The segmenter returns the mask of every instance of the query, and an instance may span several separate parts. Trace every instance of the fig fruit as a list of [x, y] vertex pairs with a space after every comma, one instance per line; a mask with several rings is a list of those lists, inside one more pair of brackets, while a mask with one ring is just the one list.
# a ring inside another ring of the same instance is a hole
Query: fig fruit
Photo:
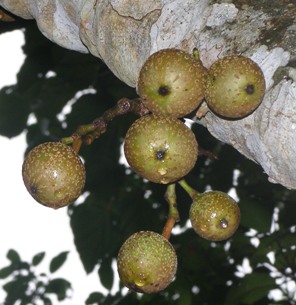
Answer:
[[236, 231], [240, 222], [240, 211], [236, 201], [226, 193], [218, 191], [210, 191], [197, 195], [191, 206], [189, 216], [193, 229], [199, 236], [212, 241], [221, 241], [230, 238]]
[[180, 179], [188, 173], [194, 166], [196, 162], [198, 154], [198, 145], [194, 134], [191, 129], [178, 119], [166, 117], [161, 117], [153, 115], [147, 115], [140, 118], [133, 123], [127, 132], [124, 144], [124, 152], [128, 163], [134, 171], [147, 180], [157, 183], [167, 184]]
[[142, 99], [145, 106], [154, 114], [173, 117], [177, 118], [182, 117], [190, 113], [198, 107], [204, 98], [207, 79], [207, 69], [203, 66], [201, 62], [189, 54], [179, 49], [163, 49], [151, 55], [146, 61], [140, 71], [137, 87], [137, 92]]
[[238, 119], [246, 116], [253, 112], [259, 105], [264, 97], [265, 89], [265, 79], [262, 71], [256, 63], [250, 59], [243, 56], [231, 55], [218, 60], [210, 67], [205, 97], [208, 107], [215, 113], [220, 116], [231, 119]]
[[177, 258], [176, 253], [171, 243], [160, 234], [150, 231], [141, 231], [134, 234], [127, 239], [122, 246], [119, 252], [117, 262], [119, 276], [124, 285], [135, 292], [146, 293], [155, 293], [164, 290], [172, 281], [175, 275], [177, 267]]
[[85, 168], [79, 156], [68, 146], [59, 142], [47, 142], [37, 146], [30, 151], [23, 162], [22, 173], [24, 183], [28, 191], [36, 201], [46, 206], [56, 209], [68, 205], [78, 198], [82, 191], [85, 183]]

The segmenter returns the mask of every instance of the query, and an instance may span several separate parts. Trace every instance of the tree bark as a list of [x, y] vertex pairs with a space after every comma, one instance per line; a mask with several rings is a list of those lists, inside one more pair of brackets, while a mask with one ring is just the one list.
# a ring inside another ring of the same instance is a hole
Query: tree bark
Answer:
[[115, 75], [129, 85], [136, 87], [138, 73], [142, 65], [149, 55], [160, 49], [176, 47], [191, 52], [194, 47], [198, 47], [202, 62], [207, 68], [219, 58], [231, 54], [240, 54], [249, 57], [259, 64], [265, 76], [266, 82], [266, 92], [263, 102], [255, 112], [243, 119], [234, 121], [224, 120], [210, 113], [197, 122], [205, 126], [218, 139], [233, 146], [248, 158], [260, 164], [271, 182], [279, 183], [290, 189], [296, 189], [296, 33], [296, 5], [295, 0], [260, 1], [254, 0], [213, 1], [207, 0], [157, 0], [153, 1], [141, 0], [134, 1], [128, 0], [15, 0], [0, 0], [0, 4], [6, 9], [25, 19], [36, 19], [40, 31], [52, 41], [64, 47], [81, 52], [88, 52], [103, 60]]

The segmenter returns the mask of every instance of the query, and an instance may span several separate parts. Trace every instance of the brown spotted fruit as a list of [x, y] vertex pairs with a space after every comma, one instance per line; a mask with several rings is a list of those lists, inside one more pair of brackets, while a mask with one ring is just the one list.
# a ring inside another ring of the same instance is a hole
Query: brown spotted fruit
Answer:
[[236, 231], [240, 222], [240, 210], [236, 201], [226, 193], [218, 191], [210, 191], [197, 195], [191, 206], [189, 217], [194, 231], [200, 236], [208, 240], [215, 241], [221, 241], [230, 238]]
[[209, 70], [209, 74], [205, 96], [206, 101], [208, 106], [213, 112], [222, 117], [232, 119], [238, 119], [246, 116], [253, 112], [258, 107], [262, 100], [265, 92], [265, 79], [262, 71], [258, 65], [253, 61], [246, 57], [238, 55], [231, 55], [220, 59], [213, 63]]
[[177, 118], [182, 117], [190, 113], [198, 107], [204, 98], [207, 78], [207, 69], [203, 66], [201, 62], [188, 53], [181, 50], [172, 48], [173, 49], [163, 49], [151, 55], [144, 64], [140, 71], [137, 86], [137, 92], [142, 99], [145, 106], [154, 114], [173, 117]]
[[127, 239], [122, 246], [119, 252], [117, 262], [119, 276], [124, 285], [135, 292], [146, 293], [155, 293], [164, 290], [172, 281], [175, 275], [177, 267], [177, 258], [176, 253], [171, 243], [160, 234], [150, 231], [141, 231], [134, 234]]
[[198, 154], [198, 145], [194, 134], [191, 129], [178, 119], [166, 117], [161, 117], [154, 115], [147, 115], [140, 118], [133, 123], [127, 132], [124, 144], [124, 152], [128, 163], [134, 171], [147, 180], [157, 183], [167, 184], [180, 179], [188, 173], [192, 169], [196, 162]]
[[24, 183], [28, 191], [36, 201], [46, 206], [57, 209], [68, 205], [77, 199], [82, 192], [85, 182], [85, 168], [79, 156], [68, 146], [59, 142], [47, 142], [37, 146], [30, 151], [23, 162], [22, 173]]

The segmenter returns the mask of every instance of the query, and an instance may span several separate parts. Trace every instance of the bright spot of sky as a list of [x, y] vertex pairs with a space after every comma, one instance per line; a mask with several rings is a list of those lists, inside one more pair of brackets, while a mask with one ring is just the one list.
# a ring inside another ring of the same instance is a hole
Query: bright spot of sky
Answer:
[[[52, 258], [63, 251], [70, 251], [67, 259], [64, 265], [55, 273], [51, 275], [51, 278], [63, 277], [72, 283], [73, 291], [72, 299], [68, 299], [62, 303], [54, 300], [54, 304], [83, 304], [90, 293], [98, 290], [103, 291], [98, 278], [97, 272], [94, 272], [87, 277], [77, 252], [74, 247], [73, 236], [70, 226], [67, 214], [67, 209], [53, 210], [40, 205], [27, 193], [22, 180], [21, 169], [24, 153], [26, 146], [25, 133], [22, 134], [10, 140], [7, 138], [0, 136], [0, 166], [1, 170], [0, 175], [1, 193], [0, 216], [0, 268], [9, 264], [6, 254], [9, 249], [15, 249], [20, 255], [23, 260], [31, 262], [32, 256], [45, 250], [46, 256], [43, 262], [38, 266], [36, 270], [38, 274], [44, 272], [49, 275], [49, 263]], [[24, 44], [24, 36], [22, 31], [14, 31], [0, 35], [0, 88], [7, 85], [11, 85], [16, 83], [16, 74], [24, 60], [24, 55], [20, 47]], [[0, 280], [0, 304], [6, 295], [2, 288], [3, 282]]]

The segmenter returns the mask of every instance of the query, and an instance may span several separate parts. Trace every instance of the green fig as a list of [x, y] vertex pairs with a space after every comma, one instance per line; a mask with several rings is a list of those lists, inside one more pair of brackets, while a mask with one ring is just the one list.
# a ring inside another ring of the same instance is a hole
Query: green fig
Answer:
[[157, 233], [149, 231], [141, 231], [134, 234], [125, 241], [119, 252], [117, 262], [119, 276], [124, 285], [135, 292], [146, 293], [155, 293], [164, 290], [172, 281], [175, 275], [177, 267], [177, 257], [174, 249], [170, 242], [161, 235]]
[[210, 67], [205, 97], [208, 106], [213, 112], [222, 117], [232, 119], [238, 119], [246, 116], [253, 112], [260, 104], [264, 96], [265, 90], [265, 80], [263, 72], [257, 64], [250, 59], [243, 56], [231, 55], [218, 60]]
[[147, 180], [157, 183], [167, 184], [180, 179], [188, 173], [192, 169], [196, 162], [198, 154], [198, 146], [194, 133], [184, 123], [177, 119], [152, 115], [147, 115], [135, 121], [129, 129], [126, 135], [124, 145], [124, 152], [128, 163], [134, 171]]
[[198, 195], [192, 204], [190, 210], [189, 218], [194, 230], [199, 236], [212, 241], [221, 241], [230, 238], [236, 231], [240, 222], [240, 211], [236, 201], [226, 193], [218, 191], [210, 191]]
[[56, 209], [68, 205], [78, 198], [83, 189], [85, 181], [85, 168], [79, 156], [68, 146], [59, 142], [47, 142], [37, 146], [30, 151], [23, 162], [22, 173], [24, 183], [28, 191], [36, 201], [46, 206]]
[[184, 51], [176, 49], [163, 49], [151, 55], [144, 64], [140, 71], [137, 87], [138, 93], [142, 99], [145, 106], [153, 113], [157, 115], [169, 116], [176, 118], [185, 116], [195, 110], [201, 103], [204, 98], [207, 78], [207, 69], [202, 65], [200, 61]]

